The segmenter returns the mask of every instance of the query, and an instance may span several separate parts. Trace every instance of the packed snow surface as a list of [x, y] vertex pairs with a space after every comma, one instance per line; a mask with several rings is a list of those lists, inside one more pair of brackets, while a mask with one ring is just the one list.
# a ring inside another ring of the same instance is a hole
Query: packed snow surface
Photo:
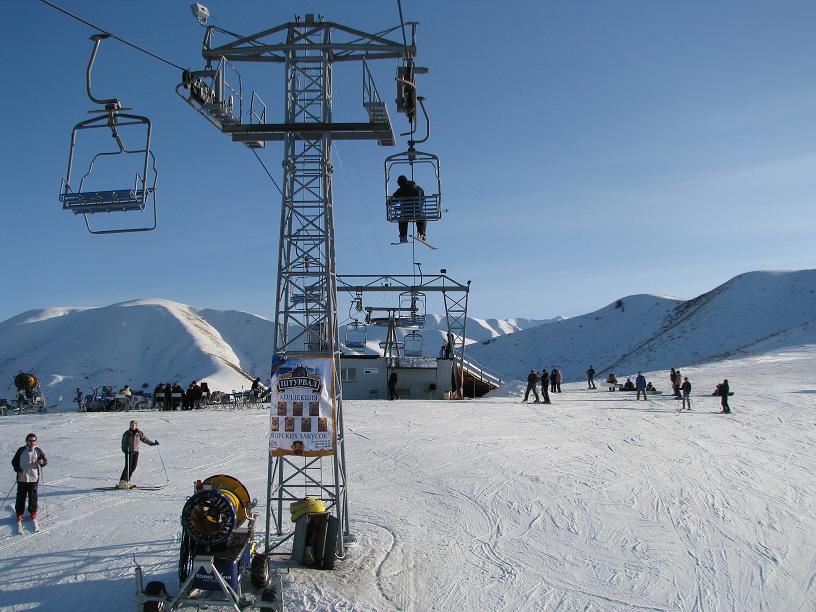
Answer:
[[[791, 347], [789, 338], [771, 352], [683, 369], [694, 385], [692, 413], [677, 413], [677, 402], [664, 395], [636, 403], [633, 395], [568, 384], [549, 406], [519, 403], [519, 397], [452, 402], [408, 401], [345, 401], [351, 527], [361, 543], [332, 572], [294, 568], [284, 577], [288, 610], [816, 610], [816, 427], [813, 416], [816, 345]], [[142, 564], [149, 579], [161, 579], [175, 592], [180, 512], [195, 480], [225, 472], [242, 480], [252, 495], [264, 499], [266, 480], [267, 411], [257, 410], [33, 415], [0, 418], [0, 448], [7, 461], [32, 430], [49, 458], [42, 500], [42, 534], [16, 536], [9, 500], [0, 530], [0, 606], [5, 610], [125, 610], [134, 608], [133, 556]], [[98, 491], [93, 488], [115, 483], [123, 463], [119, 438], [134, 415], [147, 435], [160, 439], [160, 447], [144, 447], [134, 481], [147, 484], [163, 482], [162, 458], [171, 481], [163, 491]], [[709, 393], [726, 376], [734, 391], [731, 416], [717, 414], [720, 402]], [[13, 488], [13, 472], [2, 470], [1, 491]], [[665, 377], [663, 371], [648, 374], [653, 380]]]

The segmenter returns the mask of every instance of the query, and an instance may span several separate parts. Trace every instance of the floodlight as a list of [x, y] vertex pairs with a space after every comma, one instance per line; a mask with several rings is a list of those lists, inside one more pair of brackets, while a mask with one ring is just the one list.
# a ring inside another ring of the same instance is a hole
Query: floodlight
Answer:
[[199, 3], [193, 3], [190, 8], [193, 14], [201, 25], [206, 25], [207, 22], [210, 16], [210, 13], [207, 7]]

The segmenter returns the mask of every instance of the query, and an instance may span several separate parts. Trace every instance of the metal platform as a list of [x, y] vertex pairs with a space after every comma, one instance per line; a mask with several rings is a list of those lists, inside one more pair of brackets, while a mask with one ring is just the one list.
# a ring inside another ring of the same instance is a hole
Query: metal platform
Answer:
[[143, 211], [145, 206], [145, 199], [153, 193], [153, 188], [148, 188], [144, 191], [128, 189], [72, 193], [70, 192], [60, 194], [59, 199], [63, 204], [63, 209], [71, 211], [75, 214], [88, 214], [133, 211]]

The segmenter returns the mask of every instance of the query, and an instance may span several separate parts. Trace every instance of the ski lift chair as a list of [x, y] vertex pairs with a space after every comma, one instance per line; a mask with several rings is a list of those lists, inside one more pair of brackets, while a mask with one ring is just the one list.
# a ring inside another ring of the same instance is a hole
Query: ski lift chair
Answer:
[[408, 357], [421, 357], [423, 349], [423, 337], [418, 331], [410, 331], [404, 336], [403, 341], [404, 355]]
[[[385, 176], [386, 203], [387, 221], [394, 222], [439, 221], [442, 215], [440, 167], [438, 156], [432, 154], [418, 151], [410, 147], [407, 151], [387, 157], [384, 164]], [[415, 171], [421, 171], [416, 178], [420, 181], [419, 185], [427, 194], [421, 197], [405, 198], [391, 196], [391, 190], [399, 175], [405, 175], [411, 180], [415, 180]]]
[[356, 320], [346, 323], [345, 330], [345, 345], [349, 348], [365, 348], [367, 339], [367, 328], [366, 324]]
[[[79, 123], [72, 130], [67, 174], [61, 184], [59, 199], [64, 209], [84, 216], [88, 231], [94, 234], [121, 233], [152, 230], [156, 228], [157, 218], [155, 195], [157, 174], [154, 155], [150, 149], [152, 129], [151, 121], [147, 117], [121, 112], [128, 109], [122, 107], [118, 99], [96, 99], [91, 92], [91, 72], [100, 43], [108, 34], [97, 34], [90, 38], [95, 42], [86, 73], [87, 93], [92, 102], [103, 105], [104, 109], [89, 111], [99, 115]], [[119, 188], [105, 190], [91, 189], [87, 184], [96, 163], [99, 159], [120, 158], [138, 160], [140, 170], [135, 173], [133, 185], [123, 185]], [[99, 128], [109, 129], [116, 145], [115, 149], [98, 153], [92, 157], [86, 172], [80, 178], [73, 165], [79, 131]], [[152, 225], [99, 230], [92, 228], [88, 215], [117, 212], [144, 211], [148, 204], [152, 205], [153, 215]], [[126, 147], [120, 133], [123, 128], [131, 133], [144, 129], [144, 144], [134, 150]]]
[[411, 291], [409, 292], [404, 292], [399, 295], [399, 304], [401, 315], [400, 327], [413, 327], [424, 328], [426, 315], [426, 295], [421, 292]]

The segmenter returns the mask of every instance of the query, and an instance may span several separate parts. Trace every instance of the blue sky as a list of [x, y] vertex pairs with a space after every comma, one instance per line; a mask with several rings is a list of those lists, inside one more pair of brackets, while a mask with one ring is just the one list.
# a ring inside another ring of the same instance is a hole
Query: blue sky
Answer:
[[[425, 271], [445, 268], [457, 281], [473, 280], [469, 312], [475, 316], [540, 318], [586, 313], [632, 293], [659, 293], [691, 298], [746, 270], [813, 268], [814, 195], [816, 188], [816, 40], [812, 34], [816, 2], [527, 1], [485, 2], [402, 0], [406, 19], [418, 21], [418, 63], [431, 69], [419, 82], [432, 118], [432, 136], [424, 148], [441, 157], [446, 217], [427, 228], [436, 253], [416, 247]], [[200, 306], [274, 314], [280, 197], [249, 151], [219, 133], [174, 95], [179, 72], [112, 40], [104, 43], [94, 74], [96, 95], [116, 97], [154, 120], [154, 148], [159, 169], [159, 231], [101, 238], [86, 233], [82, 220], [62, 210], [56, 196], [66, 168], [70, 130], [91, 109], [83, 88], [92, 30], [35, 1], [6, 6], [0, 32], [6, 64], [2, 191], [5, 298], [0, 305], [0, 321], [27, 309], [61, 305], [96, 306], [142, 297], [161, 297]], [[338, 273], [411, 273], [410, 248], [391, 246], [397, 228], [385, 220], [382, 159], [406, 146], [404, 141], [389, 150], [370, 142], [336, 142], [334, 186]], [[189, 2], [62, 0], [62, 6], [181, 65], [200, 68], [201, 29], [190, 14]], [[396, 0], [207, 2], [218, 26], [247, 34], [309, 12], [370, 32], [398, 24]], [[338, 67], [335, 73], [335, 120], [361, 121], [359, 65]], [[247, 69], [244, 76], [266, 101], [273, 121], [282, 119], [283, 71], [278, 65]], [[384, 61], [374, 68], [382, 98], [392, 100], [395, 62]], [[272, 143], [262, 155], [279, 180], [281, 145]], [[404, 117], [392, 114], [398, 130], [405, 131]]]

